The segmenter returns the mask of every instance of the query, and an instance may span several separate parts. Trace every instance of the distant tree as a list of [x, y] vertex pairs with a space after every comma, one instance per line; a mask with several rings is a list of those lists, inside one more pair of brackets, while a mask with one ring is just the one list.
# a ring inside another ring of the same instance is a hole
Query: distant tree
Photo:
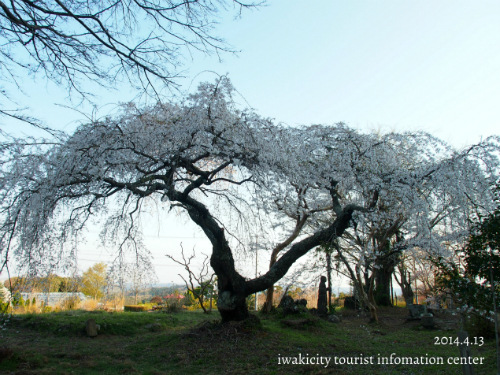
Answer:
[[152, 303], [158, 304], [162, 304], [163, 302], [163, 301], [162, 297], [158, 296], [155, 296], [151, 298], [150, 301]]
[[131, 284], [130, 290], [131, 290], [134, 296], [134, 300], [136, 305], [138, 302], [138, 298], [140, 293], [151, 286], [153, 284], [158, 281], [153, 265], [148, 261], [143, 261], [138, 263], [134, 263], [130, 265], [128, 265], [127, 270], [128, 279]]
[[[125, 260], [121, 258], [111, 266], [107, 273], [107, 286], [108, 294], [113, 288], [117, 287], [120, 291], [121, 297], [123, 298], [127, 290], [134, 296], [134, 304], [138, 303], [139, 294], [157, 282], [157, 276], [153, 265], [149, 256], [142, 256], [144, 257], [137, 258], [131, 263], [125, 262]], [[157, 288], [152, 290], [153, 295], [162, 295], [161, 290]]]
[[[107, 294], [110, 294], [116, 288], [119, 290], [120, 298], [124, 299], [126, 291], [126, 285], [128, 277], [128, 269], [127, 265], [122, 262], [117, 262], [119, 263], [114, 264], [108, 269], [106, 278], [107, 282], [106, 286]], [[154, 294], [161, 294], [156, 291]]]
[[92, 296], [96, 301], [104, 296], [104, 289], [107, 285], [107, 277], [106, 271], [107, 265], [104, 263], [96, 263], [86, 271], [82, 274], [82, 286], [81, 291], [86, 295]]
[[4, 283], [3, 281], [4, 286], [14, 293], [21, 290], [25, 284], [25, 279], [20, 277], [14, 276], [9, 279], [7, 279]]
[[195, 272], [194, 268], [191, 262], [195, 257], [194, 249], [192, 255], [186, 258], [181, 243], [181, 251], [182, 261], [177, 260], [170, 255], [165, 255], [175, 262], [183, 266], [188, 273], [187, 281], [182, 275], [179, 275], [185, 283], [187, 289], [199, 302], [199, 303], [205, 314], [211, 312], [212, 307], [211, 303], [208, 310], [204, 305], [206, 298], [210, 299], [214, 289], [213, 280], [215, 275], [209, 266], [209, 258], [205, 255], [199, 272]]
[[80, 292], [82, 282], [81, 277], [75, 275], [71, 277], [59, 277], [59, 281], [58, 292]]
[[301, 297], [302, 296], [304, 292], [302, 288], [298, 287], [294, 287], [293, 285], [290, 285], [287, 291], [287, 295], [291, 296], [293, 299], [297, 299]]
[[182, 304], [185, 306], [191, 306], [195, 304], [198, 304], [198, 302], [195, 298], [192, 292], [188, 290], [183, 294], [185, 298], [183, 299]]

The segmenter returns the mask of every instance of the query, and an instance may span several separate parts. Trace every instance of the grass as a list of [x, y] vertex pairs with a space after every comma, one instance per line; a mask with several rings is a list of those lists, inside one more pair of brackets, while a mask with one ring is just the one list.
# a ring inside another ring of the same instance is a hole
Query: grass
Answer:
[[[444, 318], [442, 326], [452, 330], [420, 330], [417, 322], [405, 322], [406, 309], [397, 308], [380, 310], [380, 323], [368, 325], [368, 318], [349, 311], [340, 311], [343, 316], [342, 324], [334, 324], [321, 320], [303, 328], [285, 328], [275, 315], [261, 316], [262, 329], [250, 329], [239, 324], [222, 325], [213, 322], [220, 317], [216, 312], [208, 316], [198, 311], [172, 314], [136, 312], [132, 313], [117, 313], [72, 311], [58, 313], [13, 315], [0, 339], [0, 373], [23, 374], [143, 374], [147, 375], [196, 373], [213, 374], [461, 374], [461, 365], [447, 365], [447, 359], [459, 356], [458, 347], [451, 345], [435, 345], [435, 337], [458, 337], [452, 316]], [[443, 357], [445, 365], [362, 364], [334, 364], [336, 356], [338, 362], [355, 357], [372, 358], [375, 364], [379, 357], [388, 357], [395, 352], [394, 357]], [[475, 365], [476, 374], [494, 374], [496, 365], [495, 340], [486, 340], [484, 346], [471, 348], [473, 357], [484, 357], [483, 365]], [[303, 364], [278, 364], [285, 358], [299, 358], [309, 358], [318, 356], [330, 358], [329, 365]], [[84, 334], [85, 320], [93, 318], [100, 327], [98, 337], [91, 339]]]

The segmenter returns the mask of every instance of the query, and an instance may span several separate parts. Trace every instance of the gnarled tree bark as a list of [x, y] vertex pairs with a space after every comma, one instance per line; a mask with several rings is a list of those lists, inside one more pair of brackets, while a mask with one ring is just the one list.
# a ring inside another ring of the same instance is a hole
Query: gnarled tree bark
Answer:
[[267, 273], [252, 280], [246, 280], [236, 271], [234, 260], [231, 249], [225, 237], [224, 231], [203, 204], [183, 193], [172, 190], [168, 192], [170, 200], [180, 202], [187, 210], [190, 217], [204, 232], [212, 243], [211, 265], [218, 277], [218, 302], [217, 306], [223, 322], [244, 320], [250, 316], [246, 304], [246, 296], [262, 291], [272, 286], [283, 277], [295, 261], [304, 255], [310, 250], [326, 242], [330, 242], [340, 236], [349, 226], [355, 206], [347, 205], [340, 213], [335, 221], [328, 227], [294, 244], [280, 259], [276, 261]]

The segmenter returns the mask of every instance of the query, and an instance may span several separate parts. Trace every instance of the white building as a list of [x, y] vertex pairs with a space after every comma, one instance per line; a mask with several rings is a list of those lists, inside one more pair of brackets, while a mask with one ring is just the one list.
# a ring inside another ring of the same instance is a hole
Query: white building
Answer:
[[53, 307], [59, 303], [63, 301], [68, 299], [77, 298], [81, 301], [85, 301], [87, 298], [84, 294], [80, 292], [76, 293], [67, 293], [55, 292], [53, 293], [20, 293], [22, 297], [25, 301], [28, 300], [31, 302], [34, 297], [38, 305], [42, 302], [44, 302], [46, 306], [50, 306]]

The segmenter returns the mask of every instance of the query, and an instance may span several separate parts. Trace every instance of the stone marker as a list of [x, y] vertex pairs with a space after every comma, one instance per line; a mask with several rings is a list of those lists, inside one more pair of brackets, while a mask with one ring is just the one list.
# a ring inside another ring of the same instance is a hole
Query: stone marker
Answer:
[[414, 319], [419, 319], [422, 317], [421, 316], [425, 311], [424, 305], [409, 304], [407, 307], [409, 311], [409, 315], [407, 319], [411, 320]]
[[89, 337], [96, 337], [97, 335], [97, 326], [94, 319], [88, 319], [86, 322], [86, 332]]
[[472, 365], [470, 362], [470, 358], [472, 357], [471, 352], [471, 346], [463, 344], [465, 342], [469, 342], [468, 335], [467, 331], [458, 331], [459, 348], [460, 358], [466, 358], [466, 363], [462, 363], [462, 370], [464, 375], [474, 375], [474, 370]]
[[327, 279], [325, 276], [321, 276], [318, 294], [317, 314], [321, 315], [326, 315], [328, 311], [327, 302], [327, 290], [326, 283]]
[[154, 332], [159, 332], [163, 330], [163, 326], [159, 323], [153, 323], [150, 328], [151, 331]]
[[281, 323], [282, 324], [289, 327], [296, 328], [307, 326], [315, 322], [311, 319], [299, 319], [297, 320], [282, 320]]
[[433, 314], [429, 313], [428, 313], [426, 304], [425, 306], [424, 304], [424, 313], [421, 314], [421, 325], [424, 327], [429, 329], [434, 327], [434, 323]]
[[294, 301], [292, 297], [288, 295], [285, 295], [281, 300], [278, 306], [278, 308], [286, 309], [293, 306], [294, 305]]
[[307, 300], [305, 299], [299, 299], [294, 301], [292, 297], [288, 295], [285, 295], [281, 300], [279, 305], [278, 308], [281, 308], [283, 312], [283, 315], [293, 314], [303, 312], [307, 312]]

